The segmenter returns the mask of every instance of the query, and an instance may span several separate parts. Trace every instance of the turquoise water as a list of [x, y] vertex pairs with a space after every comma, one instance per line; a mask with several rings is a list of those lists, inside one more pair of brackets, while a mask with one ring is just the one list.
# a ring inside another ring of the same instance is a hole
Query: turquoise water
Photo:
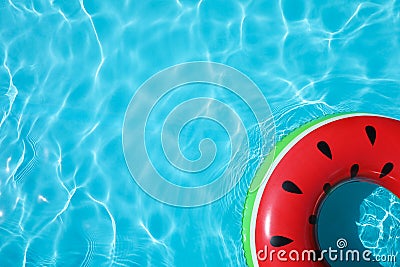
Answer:
[[398, 259], [400, 255], [400, 245], [398, 240], [400, 235], [400, 200], [389, 191], [383, 188], [379, 187], [372, 192], [363, 202], [360, 207], [360, 219], [357, 225], [360, 238], [364, 246], [373, 252], [373, 254], [382, 259], [386, 260], [380, 263], [383, 266], [398, 266], [399, 264], [397, 259], [397, 265], [389, 260], [387, 260], [389, 255], [393, 255]]
[[[372, 112], [400, 119], [398, 104], [400, 99], [399, 81], [400, 67], [399, 18], [400, 4], [396, 1], [311, 1], [210, 1], [134, 1], [0, 0], [0, 143], [0, 266], [245, 266], [241, 242], [241, 216], [247, 189], [264, 151], [274, 139], [269, 139], [264, 147], [259, 145], [264, 135], [252, 133], [258, 122], [249, 108], [233, 104], [248, 133], [250, 158], [238, 161], [243, 176], [229, 193], [211, 204], [192, 208], [182, 208], [164, 204], [145, 193], [132, 178], [125, 160], [122, 145], [122, 130], [125, 113], [132, 98], [142, 84], [155, 73], [179, 63], [193, 61], [212, 61], [226, 64], [242, 72], [257, 84], [272, 110], [278, 139], [310, 120], [329, 114], [346, 111]], [[187, 125], [176, 142], [187, 158], [194, 161], [202, 156], [198, 144], [204, 138], [214, 139], [216, 155], [208, 176], [197, 175], [195, 181], [185, 175], [168, 177], [170, 182], [186, 186], [200, 186], [215, 180], [226, 165], [233, 146], [224, 128], [207, 120], [199, 120]], [[180, 101], [192, 95], [198, 98], [198, 86], [189, 86], [193, 93], [185, 93], [181, 99], [174, 92], [159, 101], [155, 109], [166, 109], [152, 114], [148, 132], [155, 133], [151, 127]], [[236, 103], [235, 96], [212, 86], [200, 90], [209, 97]], [[162, 161], [164, 156], [157, 150], [161, 144], [149, 141], [148, 148], [154, 162]], [[161, 171], [168, 176], [168, 166], [160, 165]], [[209, 116], [220, 114], [219, 110], [209, 110]], [[367, 214], [376, 212], [368, 207]]]

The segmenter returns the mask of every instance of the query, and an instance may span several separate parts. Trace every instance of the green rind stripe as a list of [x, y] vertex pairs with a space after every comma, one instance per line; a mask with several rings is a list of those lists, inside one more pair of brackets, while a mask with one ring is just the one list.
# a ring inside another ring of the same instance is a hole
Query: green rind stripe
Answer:
[[355, 113], [347, 112], [348, 113], [343, 113], [327, 115], [323, 117], [313, 120], [303, 125], [292, 132], [286, 136], [275, 145], [274, 151], [267, 156], [261, 164], [254, 177], [251, 184], [246, 198], [243, 212], [242, 231], [242, 239], [246, 261], [249, 267], [254, 267], [251, 253], [250, 234], [250, 227], [253, 209], [258, 190], [269, 168], [273, 162], [286, 146], [294, 140], [298, 136], [303, 132], [312, 127], [324, 121], [332, 118]]

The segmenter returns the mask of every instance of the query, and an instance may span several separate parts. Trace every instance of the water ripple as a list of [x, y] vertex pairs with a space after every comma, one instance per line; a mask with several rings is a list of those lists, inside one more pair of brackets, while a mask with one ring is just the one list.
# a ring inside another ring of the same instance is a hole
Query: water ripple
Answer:
[[[258, 86], [273, 112], [278, 139], [310, 120], [328, 114], [346, 111], [372, 112], [399, 118], [399, 71], [400, 67], [399, 18], [399, 1], [295, 1], [240, 0], [228, 4], [220, 0], [135, 1], [33, 0], [0, 0], [0, 237], [0, 265], [93, 266], [190, 266], [218, 265], [245, 266], [241, 244], [241, 213], [247, 190], [262, 153], [257, 148], [252, 151], [248, 162], [235, 162], [239, 172], [247, 173], [230, 193], [215, 203], [200, 208], [182, 209], [162, 204], [148, 196], [133, 180], [125, 163], [121, 142], [124, 114], [130, 100], [142, 83], [154, 74], [170, 66], [191, 61], [211, 61], [226, 64], [246, 74]], [[196, 125], [190, 124], [182, 133], [182, 150], [188, 158], [196, 159], [197, 147], [191, 147], [203, 137], [189, 134]], [[249, 124], [249, 139], [257, 145], [256, 136]], [[214, 124], [197, 124], [218, 131]], [[164, 102], [164, 108], [170, 109], [175, 95], [170, 102]]]

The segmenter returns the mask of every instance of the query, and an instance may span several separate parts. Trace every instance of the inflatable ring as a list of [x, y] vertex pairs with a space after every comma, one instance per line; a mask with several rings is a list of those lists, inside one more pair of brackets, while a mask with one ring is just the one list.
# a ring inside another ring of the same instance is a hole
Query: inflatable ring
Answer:
[[337, 185], [351, 179], [358, 179], [368, 181], [384, 187], [399, 197], [400, 194], [400, 171], [400, 159], [399, 155], [400, 147], [400, 122], [394, 119], [373, 115], [353, 113], [329, 116], [307, 124], [288, 135], [277, 144], [273, 160], [266, 160], [257, 172], [253, 181], [264, 179], [259, 187], [249, 191], [246, 200], [243, 216], [243, 224], [242, 235], [245, 256], [248, 266], [316, 266], [328, 266], [319, 248], [316, 233], [316, 228], [320, 204], [328, 192]]

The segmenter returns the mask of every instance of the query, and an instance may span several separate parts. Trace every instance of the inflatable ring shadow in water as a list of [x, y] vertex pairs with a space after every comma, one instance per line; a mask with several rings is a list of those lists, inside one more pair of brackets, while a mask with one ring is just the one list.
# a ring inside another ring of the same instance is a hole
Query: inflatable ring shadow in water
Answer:
[[[359, 179], [374, 183], [384, 187], [400, 198], [400, 180], [395, 178], [400, 176], [400, 134], [400, 121], [385, 117], [373, 115], [352, 113], [328, 116], [304, 125], [281, 140], [277, 145], [273, 161], [265, 159], [252, 182], [265, 178], [260, 186], [249, 190], [244, 207], [242, 237], [246, 260], [248, 266], [300, 266], [313, 267], [329, 266], [319, 250], [316, 233], [319, 207], [328, 192], [336, 186], [351, 179]], [[311, 251], [316, 253], [308, 253], [308, 257], [302, 257], [302, 251]], [[271, 249], [276, 252], [271, 258]]]

